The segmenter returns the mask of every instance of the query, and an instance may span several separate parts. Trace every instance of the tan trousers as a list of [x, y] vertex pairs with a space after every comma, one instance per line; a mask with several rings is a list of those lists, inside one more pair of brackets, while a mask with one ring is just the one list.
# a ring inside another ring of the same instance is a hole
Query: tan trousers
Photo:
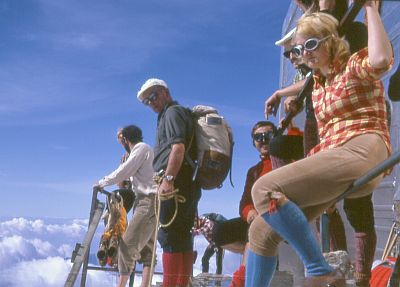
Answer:
[[[334, 200], [343, 193], [354, 181], [376, 165], [388, 157], [388, 152], [386, 146], [380, 136], [376, 134], [366, 134], [355, 137], [340, 147], [320, 152], [312, 156], [285, 166], [266, 174], [257, 180], [253, 186], [252, 195], [255, 206], [260, 215], [268, 211], [270, 194], [275, 195], [283, 194], [301, 208], [310, 222], [336, 201]], [[250, 248], [255, 253], [265, 256], [276, 256], [278, 245], [282, 239], [259, 215], [251, 225], [249, 231]], [[379, 183], [383, 176], [381, 175], [368, 183], [353, 194], [348, 198], [357, 198], [370, 194]]]
[[[129, 223], [126, 231], [124, 234], [119, 246], [118, 263], [118, 267], [120, 275], [129, 275], [135, 266], [135, 262], [143, 257], [141, 261], [145, 263], [151, 259], [152, 249], [153, 251], [154, 236], [156, 225], [155, 211], [154, 207], [155, 201], [155, 194], [147, 195], [137, 194], [134, 204], [134, 212], [132, 218]], [[141, 252], [142, 250], [147, 252]]]

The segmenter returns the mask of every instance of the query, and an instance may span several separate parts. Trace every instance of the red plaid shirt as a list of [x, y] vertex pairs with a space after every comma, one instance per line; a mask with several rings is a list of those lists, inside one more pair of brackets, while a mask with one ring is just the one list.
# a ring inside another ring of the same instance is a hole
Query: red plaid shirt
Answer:
[[384, 94], [384, 87], [379, 77], [386, 71], [390, 69], [392, 64], [385, 68], [381, 69], [374, 69], [369, 62], [367, 47], [354, 54], [350, 57], [345, 68], [341, 71], [339, 63], [333, 64], [324, 82], [324, 78], [320, 73], [315, 73], [314, 78], [315, 82], [312, 97], [315, 113], [318, 124], [320, 143], [311, 150], [309, 156], [323, 150], [334, 148], [342, 145], [354, 137], [362, 134], [371, 133], [375, 133], [380, 135], [384, 141], [390, 154], [391, 148]]

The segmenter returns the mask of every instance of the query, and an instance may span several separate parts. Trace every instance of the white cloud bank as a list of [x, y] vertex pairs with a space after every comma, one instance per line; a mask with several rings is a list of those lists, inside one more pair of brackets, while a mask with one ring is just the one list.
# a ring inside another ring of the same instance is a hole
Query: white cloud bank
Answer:
[[[23, 218], [15, 218], [7, 220], [0, 220], [0, 287], [54, 287], [63, 286], [68, 275], [72, 265], [69, 258], [76, 243], [83, 241], [87, 228], [87, 220], [43, 219], [30, 220]], [[117, 274], [113, 272], [89, 271], [87, 277], [86, 286], [115, 286], [117, 279]], [[240, 256], [227, 252], [225, 253], [223, 273], [231, 275], [240, 263]], [[208, 242], [201, 236], [195, 238], [195, 248], [198, 252], [198, 257], [194, 267], [194, 274], [196, 275], [201, 272], [201, 257]], [[96, 251], [100, 235], [103, 230], [103, 226], [99, 226], [92, 245], [91, 254]], [[158, 260], [156, 270], [162, 272], [161, 257], [161, 250], [159, 247], [157, 251]], [[210, 272], [215, 272], [215, 256], [210, 259]], [[161, 276], [155, 276], [152, 282], [161, 281]], [[139, 286], [141, 278], [137, 278], [134, 286]], [[77, 278], [75, 286], [79, 286], [81, 278]], [[94, 265], [98, 262], [90, 262]]]

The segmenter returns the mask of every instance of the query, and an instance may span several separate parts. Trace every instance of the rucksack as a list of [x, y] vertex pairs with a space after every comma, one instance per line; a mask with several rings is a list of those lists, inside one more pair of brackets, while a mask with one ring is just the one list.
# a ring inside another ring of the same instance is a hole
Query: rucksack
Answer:
[[194, 134], [192, 138], [196, 145], [196, 158], [194, 161], [185, 154], [190, 164], [195, 166], [195, 170], [193, 178], [199, 183], [201, 188], [208, 190], [222, 187], [222, 184], [231, 169], [233, 145], [233, 136], [232, 131], [224, 118], [220, 116], [215, 108], [209, 106], [197, 105], [191, 109], [191, 112], [194, 124]]
[[204, 216], [204, 217], [208, 219], [218, 223], [223, 222], [228, 220], [222, 215], [217, 213], [207, 213], [202, 215]]

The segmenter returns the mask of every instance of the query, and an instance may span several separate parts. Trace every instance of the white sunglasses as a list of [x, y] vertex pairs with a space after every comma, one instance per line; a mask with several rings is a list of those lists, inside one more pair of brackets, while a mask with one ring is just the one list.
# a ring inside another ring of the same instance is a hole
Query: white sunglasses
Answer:
[[330, 35], [327, 36], [321, 39], [315, 38], [311, 38], [306, 40], [303, 45], [301, 44], [296, 45], [292, 48], [291, 52], [294, 53], [295, 56], [298, 57], [302, 56], [304, 52], [304, 50], [308, 51], [312, 51], [316, 50], [319, 46], [321, 42], [332, 36]]

